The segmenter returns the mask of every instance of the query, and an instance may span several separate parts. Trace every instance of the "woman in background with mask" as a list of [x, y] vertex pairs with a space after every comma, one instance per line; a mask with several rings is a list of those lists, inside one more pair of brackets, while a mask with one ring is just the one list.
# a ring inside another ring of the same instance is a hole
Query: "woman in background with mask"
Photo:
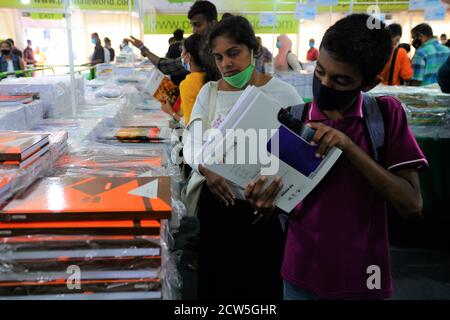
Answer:
[[275, 70], [279, 72], [284, 72], [293, 71], [298, 72], [302, 70], [302, 67], [296, 55], [291, 52], [292, 48], [292, 42], [287, 35], [283, 34], [283, 35], [278, 36], [276, 46], [279, 50], [278, 54], [275, 58]]
[[[12, 52], [12, 47], [10, 43], [6, 41], [2, 41], [0, 45], [1, 54], [0, 61], [0, 72], [4, 73], [2, 72], [12, 73], [16, 71], [24, 70], [24, 63], [22, 59], [18, 56], [14, 55]], [[15, 77], [17, 76], [11, 74], [7, 77]]]
[[265, 184], [264, 177], [253, 184], [259, 191], [255, 198], [246, 199], [245, 195], [233, 193], [232, 188], [225, 179], [204, 167], [195, 156], [201, 153], [203, 130], [211, 128], [218, 128], [247, 86], [254, 85], [278, 102], [281, 108], [301, 103], [302, 99], [291, 85], [269, 75], [260, 73], [255, 70], [254, 54], [258, 48], [258, 43], [250, 23], [244, 17], [236, 16], [222, 20], [211, 32], [208, 40], [211, 53], [222, 76], [221, 80], [205, 84], [200, 91], [194, 106], [183, 151], [186, 160], [196, 173], [205, 177], [199, 201], [200, 238], [199, 259], [199, 299], [280, 299], [282, 294], [282, 284], [280, 276], [281, 259], [283, 250], [283, 235], [278, 217], [274, 215], [263, 221], [259, 220], [255, 214], [265, 210], [256, 205], [256, 200], [265, 199], [264, 204], [272, 208], [276, 193], [281, 187], [281, 179], [277, 179], [271, 184]]
[[185, 69], [190, 72], [183, 81], [179, 85], [181, 101], [180, 110], [177, 112], [174, 111], [173, 106], [168, 103], [162, 104], [162, 110], [172, 116], [176, 121], [180, 121], [183, 116], [186, 125], [188, 125], [193, 107], [198, 94], [203, 85], [207, 82], [216, 80], [220, 78], [220, 74], [218, 73], [217, 69], [213, 64], [210, 56], [204, 55], [202, 54], [204, 42], [202, 36], [197, 34], [193, 34], [184, 41], [181, 54], [182, 63]]
[[310, 48], [307, 53], [307, 60], [312, 62], [317, 60], [319, 52], [318, 51], [315, 47], [315, 41], [314, 39], [310, 39], [309, 42], [309, 46]]

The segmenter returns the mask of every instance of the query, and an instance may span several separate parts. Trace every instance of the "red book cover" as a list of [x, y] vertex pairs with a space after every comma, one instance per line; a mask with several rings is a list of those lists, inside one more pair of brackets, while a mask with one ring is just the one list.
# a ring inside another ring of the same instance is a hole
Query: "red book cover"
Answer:
[[19, 132], [11, 131], [2, 131], [0, 134], [0, 161], [23, 161], [34, 153], [40, 150], [41, 148], [49, 143], [49, 138], [48, 134], [23, 133]]

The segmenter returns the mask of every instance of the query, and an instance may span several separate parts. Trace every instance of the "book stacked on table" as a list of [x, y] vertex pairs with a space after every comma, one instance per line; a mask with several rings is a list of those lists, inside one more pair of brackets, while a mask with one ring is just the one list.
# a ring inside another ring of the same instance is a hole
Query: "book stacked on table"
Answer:
[[0, 166], [5, 166], [21, 168], [26, 168], [34, 163], [45, 155], [50, 150], [49, 138], [48, 134], [18, 132], [12, 131], [2, 131], [0, 134]]
[[115, 128], [107, 130], [99, 137], [100, 141], [104, 140], [109, 141], [115, 141], [125, 143], [155, 143], [168, 142], [170, 139], [172, 133], [172, 129], [164, 127], [151, 126], [146, 128], [138, 127], [131, 127]]
[[[8, 269], [0, 274], [0, 298], [17, 298], [46, 299], [50, 298], [87, 299], [158, 299], [162, 297], [160, 274], [162, 266], [161, 232], [162, 220], [170, 219], [171, 211], [170, 177], [110, 177], [85, 175], [70, 177], [50, 177], [41, 179], [28, 189], [16, 195], [0, 209], [0, 256], [7, 261]], [[80, 281], [69, 287], [67, 282], [76, 278], [77, 273]]]

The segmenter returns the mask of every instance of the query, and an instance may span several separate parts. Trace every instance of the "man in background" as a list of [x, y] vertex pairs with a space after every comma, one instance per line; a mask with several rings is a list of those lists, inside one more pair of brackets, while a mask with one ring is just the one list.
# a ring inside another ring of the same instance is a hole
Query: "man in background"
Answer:
[[412, 45], [416, 50], [415, 54], [412, 60], [413, 76], [410, 84], [414, 86], [422, 86], [437, 83], [437, 74], [440, 68], [447, 59], [450, 54], [450, 49], [447, 47], [440, 44], [438, 40], [434, 38], [432, 29], [427, 23], [422, 23], [413, 28], [411, 32], [413, 41]]
[[178, 29], [173, 32], [173, 42], [169, 47], [168, 51], [166, 55], [166, 58], [175, 59], [180, 57], [181, 56], [182, 46], [184, 38], [184, 31], [180, 29]]

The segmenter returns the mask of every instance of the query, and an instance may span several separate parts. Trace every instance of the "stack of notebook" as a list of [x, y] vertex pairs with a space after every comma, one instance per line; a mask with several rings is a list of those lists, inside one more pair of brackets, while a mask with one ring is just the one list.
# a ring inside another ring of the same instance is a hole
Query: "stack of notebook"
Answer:
[[162, 127], [153, 126], [153, 127], [150, 126], [146, 128], [134, 127], [114, 128], [106, 131], [99, 137], [100, 141], [116, 141], [124, 143], [152, 143], [169, 142], [172, 132], [172, 130], [168, 128]]
[[60, 298], [62, 294], [68, 299], [126, 299], [130, 298], [149, 299], [158, 299], [162, 297], [160, 275], [162, 263], [161, 254], [161, 220], [171, 218], [170, 177], [110, 177], [86, 175], [74, 177], [51, 177], [41, 179], [28, 189], [18, 194], [4, 205], [0, 213], [0, 256], [7, 261], [9, 268], [0, 274], [0, 298], [28, 298], [37, 299]]
[[0, 134], [0, 166], [14, 167], [19, 168], [27, 168], [46, 154], [50, 148], [49, 142], [50, 142], [48, 134], [18, 132], [12, 131], [2, 131]]
[[38, 94], [28, 93], [22, 93], [24, 94], [16, 95], [0, 95], [0, 107], [3, 106], [15, 106], [32, 102], [34, 99], [38, 97]]

